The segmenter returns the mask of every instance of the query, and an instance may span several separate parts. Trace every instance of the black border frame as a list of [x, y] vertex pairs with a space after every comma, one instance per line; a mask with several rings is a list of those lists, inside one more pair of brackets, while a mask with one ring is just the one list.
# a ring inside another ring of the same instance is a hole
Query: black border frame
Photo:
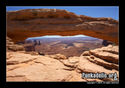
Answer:
[[1, 25], [3, 26], [1, 30], [2, 30], [0, 35], [2, 36], [0, 40], [0, 43], [2, 47], [0, 47], [1, 54], [0, 58], [2, 59], [0, 59], [1, 65], [1, 76], [2, 82], [0, 82], [0, 86], [3, 86], [3, 88], [40, 88], [45, 87], [50, 88], [54, 87], [52, 88], [58, 87], [56, 88], [63, 87], [65, 88], [70, 87], [78, 88], [80, 87], [87, 88], [85, 87], [94, 88], [99, 88], [103, 87], [108, 88], [117, 88], [121, 85], [119, 84], [105, 84], [107, 85], [103, 84], [89, 84], [81, 82], [6, 82], [6, 69], [5, 71], [6, 67], [6, 6], [119, 6], [119, 0], [70, 0], [68, 3], [67, 0], [49, 0], [51, 1], [46, 0], [42, 1], [43, 0], [26, 0], [28, 1], [24, 0], [7, 0], [2, 3], [3, 6], [0, 14], [2, 14], [2, 19], [3, 19], [1, 23], [2, 23]]

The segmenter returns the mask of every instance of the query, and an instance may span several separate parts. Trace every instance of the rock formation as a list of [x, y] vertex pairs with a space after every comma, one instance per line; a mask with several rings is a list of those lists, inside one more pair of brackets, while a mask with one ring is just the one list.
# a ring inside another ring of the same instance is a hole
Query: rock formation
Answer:
[[[71, 12], [65, 11], [67, 10], [49, 9], [29, 9], [25, 10], [13, 11], [7, 12], [7, 31], [6, 46], [7, 50], [6, 55], [6, 80], [9, 81], [42, 81], [69, 81], [80, 81], [84, 82], [93, 81], [116, 81], [112, 78], [106, 78], [102, 79], [98, 78], [94, 79], [83, 78], [81, 73], [101, 73], [103, 72], [107, 74], [112, 73], [116, 73], [117, 75], [116, 77], [119, 81], [119, 50], [118, 45], [114, 46], [115, 45], [109, 45], [105, 47], [95, 49], [87, 51], [86, 51], [79, 57], [76, 56], [67, 58], [63, 55], [59, 54], [53, 55], [39, 55], [38, 53], [34, 52], [28, 52], [24, 51], [24, 47], [21, 45], [14, 44], [17, 42], [24, 41], [26, 38], [31, 37], [35, 37], [45, 35], [73, 35], [82, 34], [114, 42], [114, 43], [118, 44], [118, 21], [111, 18], [95, 18], [82, 15], [77, 15]], [[74, 44], [77, 46], [80, 44]]]
[[25, 50], [23, 46], [22, 45], [14, 44], [14, 42], [12, 41], [13, 40], [8, 37], [6, 37], [6, 50], [9, 51], [24, 51]]
[[[7, 66], [6, 73], [7, 74], [6, 77], [7, 81], [38, 81], [64, 81], [68, 82], [71, 81], [80, 81], [84, 82], [93, 81], [116, 81], [112, 79], [114, 78], [95, 79], [90, 79], [82, 78], [81, 76], [83, 72], [86, 73], [90, 72], [91, 73], [99, 73], [104, 72], [107, 74], [116, 72], [118, 80], [119, 80], [119, 64], [118, 66], [119, 56], [118, 58], [119, 51], [118, 46], [114, 46], [110, 45], [106, 47], [99, 48], [92, 50], [84, 52], [80, 57], [75, 57], [77, 56], [67, 58], [63, 55], [59, 54], [53, 55], [44, 55], [46, 56], [39, 55], [35, 53], [30, 53], [23, 51], [18, 51], [14, 52], [13, 50], [7, 51], [6, 56], [7, 54], [6, 62]], [[7, 40], [9, 39], [8, 37]]]
[[102, 45], [107, 46], [110, 44], [115, 44], [115, 43], [105, 40], [103, 40]]
[[53, 9], [25, 9], [27, 10], [11, 11], [7, 12], [7, 35], [15, 42], [22, 41], [29, 37], [34, 37], [46, 35], [73, 35], [82, 34], [93, 37], [100, 38], [106, 40], [108, 40], [114, 42], [118, 44], [118, 21], [111, 18], [95, 18], [82, 15], [77, 15], [71, 12], [65, 10]]

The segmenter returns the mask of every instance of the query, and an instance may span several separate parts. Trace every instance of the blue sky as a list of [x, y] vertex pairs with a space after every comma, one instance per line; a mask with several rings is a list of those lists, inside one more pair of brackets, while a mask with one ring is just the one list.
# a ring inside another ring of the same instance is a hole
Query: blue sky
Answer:
[[94, 17], [110, 17], [114, 19], [119, 20], [119, 7], [117, 6], [7, 6], [6, 9], [6, 11], [10, 11], [24, 9], [35, 9], [42, 8], [55, 9], [53, 8], [58, 9], [64, 9], [68, 11], [73, 12], [78, 15], [84, 15]]

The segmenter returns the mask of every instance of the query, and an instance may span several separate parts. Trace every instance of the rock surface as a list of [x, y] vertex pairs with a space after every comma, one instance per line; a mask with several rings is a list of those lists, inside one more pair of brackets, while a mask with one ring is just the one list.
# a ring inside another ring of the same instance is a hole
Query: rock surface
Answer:
[[86, 60], [87, 59], [91, 62], [95, 63], [104, 67], [108, 69], [114, 69], [118, 70], [119, 57], [118, 52], [119, 52], [118, 49], [119, 51], [118, 46], [116, 46], [108, 45], [110, 46], [94, 49], [96, 50], [91, 50], [86, 52], [81, 55], [82, 56], [86, 56]]
[[25, 50], [23, 46], [22, 45], [14, 44], [14, 42], [12, 41], [13, 40], [8, 37], [6, 37], [6, 50], [9, 51], [24, 51]]
[[114, 43], [111, 42], [106, 40], [105, 40], [103, 40], [102, 45], [107, 46]]
[[[6, 77], [7, 81], [47, 81], [67, 81], [65, 82], [74, 81], [80, 81], [84, 82], [91, 81], [115, 81], [111, 78], [97, 79], [92, 79], [82, 78], [82, 74], [83, 72], [86, 73], [90, 72], [91, 73], [99, 73], [104, 72], [107, 74], [116, 72], [118, 76], [118, 80], [119, 78], [119, 70], [118, 59], [120, 59], [116, 56], [118, 56], [118, 46], [114, 46], [110, 45], [109, 46], [95, 49], [96, 50], [92, 50], [84, 52], [80, 57], [75, 57], [77, 56], [67, 58], [63, 55], [59, 54], [55, 55], [47, 55], [43, 56], [36, 54], [27, 53], [20, 51], [15, 52], [11, 51], [7, 52], [7, 57], [6, 62], [7, 60], [7, 73]], [[109, 58], [108, 54], [105, 55], [105, 53], [110, 53], [110, 57], [112, 57], [112, 59], [108, 60], [104, 59], [104, 57]], [[102, 53], [104, 54], [100, 54], [100, 52]], [[114, 61], [116, 62], [118, 63], [114, 63]], [[98, 55], [98, 56], [96, 55], [97, 53]]]
[[7, 35], [15, 42], [22, 41], [29, 37], [34, 37], [46, 35], [75, 35], [82, 34], [93, 37], [104, 39], [104, 40], [108, 40], [114, 42], [118, 44], [118, 21], [111, 18], [95, 18], [82, 15], [77, 15], [71, 12], [65, 10], [53, 9], [25, 9], [27, 10], [11, 11], [7, 12]]

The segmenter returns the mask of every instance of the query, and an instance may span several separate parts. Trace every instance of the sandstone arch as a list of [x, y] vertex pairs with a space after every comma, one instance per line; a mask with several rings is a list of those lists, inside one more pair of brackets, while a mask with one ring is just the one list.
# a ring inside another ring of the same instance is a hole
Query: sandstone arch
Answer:
[[26, 9], [28, 10], [23, 10], [7, 12], [7, 36], [11, 38], [14, 42], [22, 41], [29, 37], [34, 37], [48, 35], [65, 35], [63, 36], [70, 35], [74, 35], [81, 34], [102, 39], [111, 41], [116, 43], [117, 45], [118, 43], [118, 21], [111, 18], [95, 18], [82, 15], [77, 15], [71, 12], [65, 11], [67, 10], [51, 9]]

